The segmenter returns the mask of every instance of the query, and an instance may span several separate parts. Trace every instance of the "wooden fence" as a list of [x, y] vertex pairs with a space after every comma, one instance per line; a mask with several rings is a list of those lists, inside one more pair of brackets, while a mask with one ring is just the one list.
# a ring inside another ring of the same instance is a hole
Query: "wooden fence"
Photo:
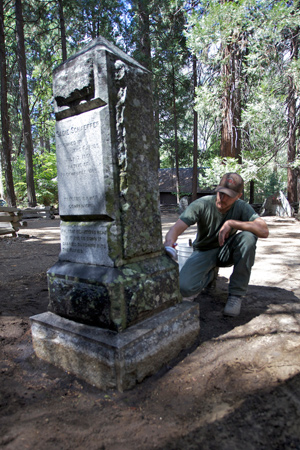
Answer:
[[30, 208], [20, 209], [13, 207], [8, 207], [0, 206], [0, 235], [11, 234], [15, 237], [20, 228], [26, 226], [27, 224], [23, 219], [32, 219], [36, 218], [53, 219], [55, 218], [55, 214], [58, 214], [58, 210], [51, 206]]
[[17, 231], [19, 231], [19, 230], [22, 225], [21, 223], [22, 219], [22, 214], [21, 210], [13, 207], [2, 207], [1, 205], [0, 210], [0, 235], [9, 234], [13, 234], [11, 235], [16, 236]]
[[22, 211], [23, 219], [38, 218], [54, 219], [57, 212], [53, 206], [46, 206], [44, 207], [34, 207], [22, 209]]

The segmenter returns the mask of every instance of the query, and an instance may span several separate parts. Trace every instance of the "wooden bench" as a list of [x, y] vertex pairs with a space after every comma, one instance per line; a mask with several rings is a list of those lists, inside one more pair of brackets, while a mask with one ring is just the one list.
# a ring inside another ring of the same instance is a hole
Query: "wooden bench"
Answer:
[[5, 207], [1, 206], [0, 209], [0, 235], [8, 234], [12, 234], [15, 237], [21, 226], [22, 217], [22, 213], [21, 210], [14, 207]]
[[44, 207], [33, 207], [29, 208], [29, 207], [22, 210], [23, 219], [38, 218], [54, 219], [55, 217], [55, 210], [53, 206], [46, 206]]

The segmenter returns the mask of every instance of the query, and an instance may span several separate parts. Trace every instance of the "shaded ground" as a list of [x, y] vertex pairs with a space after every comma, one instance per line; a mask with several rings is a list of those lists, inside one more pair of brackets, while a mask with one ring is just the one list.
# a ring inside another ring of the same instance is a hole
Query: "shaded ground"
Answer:
[[[269, 240], [259, 240], [256, 261], [250, 283], [249, 292], [239, 318], [224, 318], [222, 313], [226, 298], [227, 284], [231, 269], [221, 269], [216, 291], [208, 295], [199, 295], [201, 329], [198, 343], [154, 376], [150, 377], [131, 391], [120, 393], [114, 391], [102, 392], [71, 375], [37, 359], [32, 350], [29, 320], [30, 316], [46, 311], [48, 300], [46, 271], [57, 259], [59, 251], [59, 220], [29, 220], [28, 228], [21, 231], [18, 238], [0, 237], [1, 262], [0, 281], [0, 447], [9, 450], [27, 449], [46, 450], [88, 449], [92, 450], [163, 449], [214, 449], [219, 450], [300, 449], [300, 257], [299, 222], [289, 219], [266, 218], [271, 230]], [[163, 232], [177, 219], [174, 215], [163, 217]], [[186, 240], [195, 233], [193, 229], [179, 239]]]

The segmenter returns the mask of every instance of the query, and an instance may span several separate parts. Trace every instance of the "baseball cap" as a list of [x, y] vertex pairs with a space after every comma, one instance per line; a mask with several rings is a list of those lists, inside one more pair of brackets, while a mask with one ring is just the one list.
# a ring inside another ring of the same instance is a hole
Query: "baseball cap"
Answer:
[[219, 184], [215, 190], [217, 192], [222, 192], [233, 198], [237, 196], [239, 194], [243, 192], [244, 186], [244, 182], [242, 178], [239, 174], [235, 173], [226, 173], [222, 178]]

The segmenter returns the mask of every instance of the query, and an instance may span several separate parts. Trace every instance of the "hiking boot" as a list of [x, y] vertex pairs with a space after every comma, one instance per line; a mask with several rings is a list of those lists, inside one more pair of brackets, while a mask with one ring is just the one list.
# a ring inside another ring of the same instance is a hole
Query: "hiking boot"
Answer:
[[240, 313], [242, 301], [242, 298], [239, 296], [229, 295], [223, 314], [229, 316], [235, 317], [239, 315]]

